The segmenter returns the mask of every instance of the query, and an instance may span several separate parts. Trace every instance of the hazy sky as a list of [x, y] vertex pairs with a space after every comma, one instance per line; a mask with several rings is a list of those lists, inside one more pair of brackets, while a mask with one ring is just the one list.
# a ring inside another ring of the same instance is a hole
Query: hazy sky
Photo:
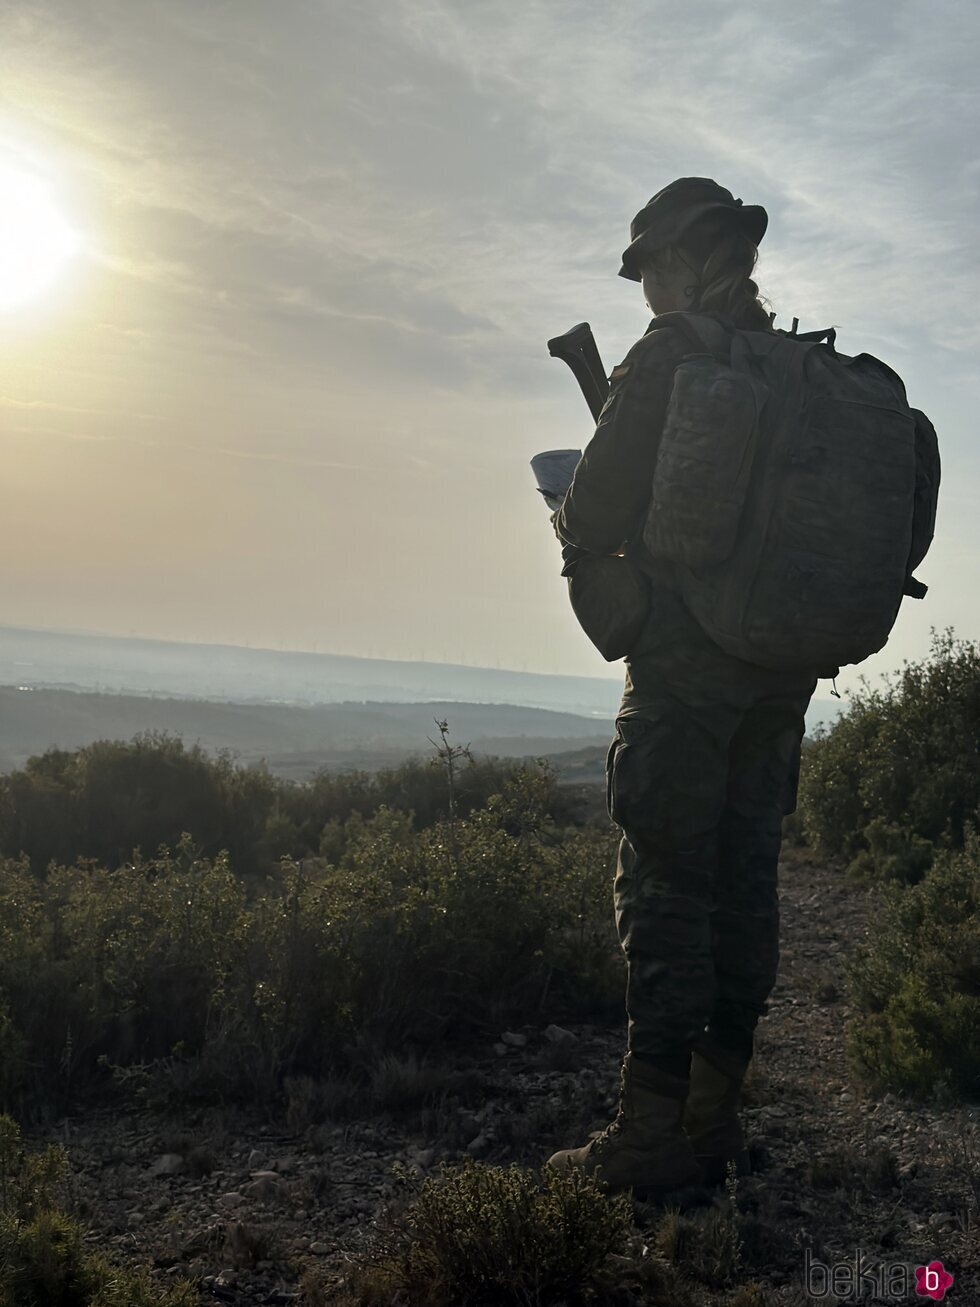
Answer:
[[928, 651], [930, 625], [980, 637], [978, 224], [980, 216], [980, 10], [965, 0], [800, 4], [780, 0], [590, 3], [573, 0], [265, 0], [7, 0], [0, 11], [0, 168], [39, 174], [82, 239], [80, 253], [43, 297], [0, 314], [0, 426], [5, 472], [0, 620], [10, 623], [603, 675], [623, 670], [594, 652], [569, 611], [558, 548], [526, 464], [538, 449], [585, 445], [593, 429], [571, 373], [546, 353], [545, 339], [588, 318], [610, 369], [650, 322], [639, 287], [616, 276], [632, 214], [675, 176], [708, 175], [771, 214], [757, 275], [783, 326], [837, 327], [840, 350], [877, 353], [904, 375], [911, 403], [930, 413], [939, 433], [945, 471], [936, 543], [919, 576], [932, 587], [924, 602], [907, 601], [889, 646], [863, 667], [870, 675]]

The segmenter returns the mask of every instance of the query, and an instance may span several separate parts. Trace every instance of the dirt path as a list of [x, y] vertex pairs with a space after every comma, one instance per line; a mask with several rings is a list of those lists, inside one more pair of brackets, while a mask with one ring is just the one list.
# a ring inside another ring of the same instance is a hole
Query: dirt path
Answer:
[[844, 1028], [849, 1009], [844, 994], [843, 965], [875, 909], [876, 893], [848, 885], [839, 874], [798, 860], [781, 867], [781, 964], [770, 1015], [759, 1025], [756, 1076], [744, 1112], [749, 1138], [769, 1152], [769, 1168], [742, 1185], [746, 1201], [758, 1201], [760, 1212], [782, 1218], [787, 1239], [786, 1263], [775, 1267], [769, 1282], [802, 1277], [804, 1245], [825, 1263], [853, 1262], [862, 1249], [865, 1265], [904, 1262], [914, 1267], [939, 1258], [955, 1278], [948, 1302], [980, 1307], [980, 1103], [943, 1107], [918, 1105], [885, 1096], [864, 1095], [848, 1082], [844, 1051]]
[[[453, 1062], [440, 1099], [419, 1110], [304, 1128], [301, 1102], [293, 1110], [292, 1129], [235, 1113], [207, 1111], [168, 1121], [142, 1113], [90, 1115], [34, 1136], [63, 1141], [69, 1149], [74, 1204], [94, 1243], [156, 1270], [162, 1281], [183, 1273], [198, 1278], [215, 1300], [244, 1304], [296, 1302], [298, 1279], [310, 1265], [340, 1277], [345, 1249], [363, 1244], [387, 1197], [397, 1190], [393, 1162], [430, 1173], [441, 1160], [477, 1156], [488, 1162], [540, 1166], [550, 1152], [607, 1123], [615, 1100], [623, 1045], [621, 1031], [575, 1025], [572, 1040], [553, 1042], [540, 1022], [508, 1032], [508, 1041]], [[770, 1015], [760, 1024], [743, 1117], [758, 1172], [738, 1184], [737, 1203], [744, 1216], [743, 1275], [763, 1285], [767, 1305], [836, 1301], [804, 1295], [804, 1249], [827, 1264], [863, 1259], [864, 1268], [941, 1259], [957, 1278], [947, 1300], [955, 1307], [980, 1307], [980, 1104], [939, 1107], [863, 1097], [847, 1083], [843, 1035], [848, 1009], [843, 996], [842, 963], [863, 935], [875, 895], [789, 855], [781, 870], [782, 958]]]

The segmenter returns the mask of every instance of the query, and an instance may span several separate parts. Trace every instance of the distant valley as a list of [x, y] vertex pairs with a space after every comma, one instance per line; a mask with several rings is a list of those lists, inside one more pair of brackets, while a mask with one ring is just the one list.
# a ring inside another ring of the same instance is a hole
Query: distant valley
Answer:
[[[600, 779], [622, 691], [622, 670], [614, 677], [577, 677], [433, 663], [375, 659], [0, 627], [0, 770], [11, 770], [49, 747], [72, 749], [99, 739], [128, 739], [141, 731], [165, 731], [212, 752], [227, 748], [242, 766], [265, 760], [273, 773], [301, 781], [322, 767], [371, 769], [394, 764], [410, 755], [432, 756], [436, 718], [448, 720], [451, 743], [468, 744], [476, 755], [548, 756], [565, 776], [584, 781]], [[815, 700], [808, 715], [808, 729], [837, 715], [837, 703]]]
[[196, 743], [211, 753], [227, 748], [240, 766], [253, 765], [265, 759], [271, 773], [302, 781], [319, 769], [362, 768], [368, 770], [393, 765], [411, 755], [436, 756], [431, 740], [440, 741], [435, 719], [447, 720], [449, 743], [470, 746], [475, 756], [529, 757], [571, 754], [569, 768], [578, 779], [597, 779], [613, 727], [578, 715], [531, 708], [443, 701], [414, 704], [357, 703], [292, 706], [277, 704], [246, 704], [49, 689], [29, 690], [0, 686], [0, 771], [22, 767], [28, 757], [52, 747], [73, 749], [100, 739], [129, 739], [139, 732], [156, 731], [182, 736], [186, 748]]

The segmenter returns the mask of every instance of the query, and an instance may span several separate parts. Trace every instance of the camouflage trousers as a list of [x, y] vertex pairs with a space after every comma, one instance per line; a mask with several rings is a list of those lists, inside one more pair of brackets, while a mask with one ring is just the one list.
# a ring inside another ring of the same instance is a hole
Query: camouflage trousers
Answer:
[[795, 809], [805, 711], [816, 682], [764, 681], [756, 674], [752, 684], [727, 686], [714, 702], [663, 683], [633, 707], [624, 698], [607, 758], [607, 804], [610, 817], [622, 830], [613, 890], [616, 925], [627, 963], [628, 1044], [637, 1057], [677, 1074], [686, 1074], [692, 1043], [706, 1028], [719, 1043], [751, 1054], [754, 1031], [776, 979], [779, 956], [779, 907], [777, 875], [783, 816]]

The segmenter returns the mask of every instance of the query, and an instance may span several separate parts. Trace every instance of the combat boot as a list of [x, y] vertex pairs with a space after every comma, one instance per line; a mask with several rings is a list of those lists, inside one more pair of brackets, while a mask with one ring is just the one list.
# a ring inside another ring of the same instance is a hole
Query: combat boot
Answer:
[[703, 1036], [695, 1045], [692, 1053], [690, 1090], [685, 1107], [683, 1126], [708, 1185], [718, 1185], [726, 1179], [728, 1163], [734, 1159], [737, 1176], [751, 1175], [751, 1164], [738, 1115], [742, 1087], [750, 1057], [720, 1046]]
[[622, 1064], [619, 1107], [615, 1119], [583, 1147], [556, 1151], [545, 1164], [556, 1169], [579, 1168], [594, 1176], [601, 1189], [610, 1194], [632, 1189], [637, 1200], [656, 1202], [685, 1189], [704, 1191], [704, 1177], [681, 1123], [688, 1081], [634, 1059], [631, 1051], [627, 1053]]

